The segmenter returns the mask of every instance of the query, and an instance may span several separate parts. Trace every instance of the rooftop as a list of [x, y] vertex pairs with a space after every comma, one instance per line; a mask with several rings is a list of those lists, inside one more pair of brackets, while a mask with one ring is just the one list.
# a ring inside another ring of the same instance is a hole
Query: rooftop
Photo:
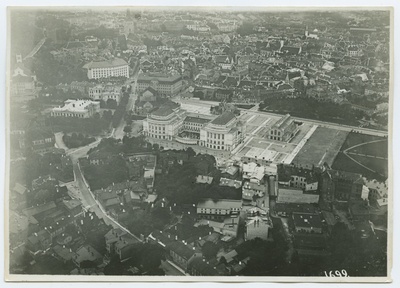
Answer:
[[78, 263], [80, 263], [86, 260], [91, 261], [95, 261], [101, 258], [102, 257], [100, 253], [91, 246], [89, 245], [84, 245], [76, 251], [75, 259], [74, 260]]
[[110, 68], [128, 65], [128, 64], [125, 60], [118, 58], [113, 58], [115, 59], [110, 59], [105, 61], [95, 62], [91, 62], [84, 65], [83, 68], [87, 69], [104, 68]]
[[322, 228], [322, 221], [321, 217], [317, 214], [297, 213], [293, 212], [292, 217], [295, 226], [300, 227], [318, 228]]
[[319, 195], [311, 194], [306, 194], [300, 189], [292, 188], [281, 188], [280, 186], [278, 194], [277, 203], [318, 203], [319, 199]]
[[70, 210], [80, 206], [81, 204], [82, 203], [78, 200], [76, 199], [72, 199], [70, 200], [63, 200], [63, 204], [69, 209], [70, 209]]
[[197, 123], [204, 124], [202, 123], [207, 123], [211, 120], [209, 119], [207, 119], [198, 117], [187, 116], [184, 121], [186, 122]]
[[74, 100], [70, 99], [66, 101], [65, 102], [63, 107], [57, 107], [52, 109], [55, 111], [63, 111], [80, 112], [84, 112], [89, 108], [87, 107], [93, 104], [98, 104], [99, 106], [99, 102], [97, 102], [89, 100]]
[[342, 180], [352, 181], [354, 182], [358, 180], [362, 180], [362, 176], [361, 174], [343, 171], [334, 170], [330, 169], [332, 170], [327, 170], [328, 175], [333, 179]]
[[156, 80], [160, 83], [165, 84], [173, 84], [183, 79], [182, 78], [180, 75], [146, 75], [140, 74], [137, 81], [140, 82], [151, 82], [152, 80]]
[[198, 175], [196, 178], [196, 183], [201, 183], [206, 184], [204, 183], [211, 184], [213, 180], [213, 177], [210, 176]]
[[242, 205], [242, 201], [240, 200], [233, 200], [225, 199], [215, 200], [211, 199], [207, 198], [209, 199], [204, 199], [200, 200], [197, 206], [197, 208], [217, 209], [229, 209], [236, 208], [240, 209]]
[[193, 259], [193, 261], [188, 265], [193, 269], [194, 269], [199, 273], [204, 276], [214, 276], [218, 274], [215, 266], [212, 266], [209, 262], [204, 259], [200, 257], [197, 257]]
[[151, 113], [151, 115], [158, 116], [168, 116], [175, 112], [172, 110], [178, 107], [178, 105], [179, 104], [173, 103], [177, 105], [164, 105], [158, 108], [158, 109]]
[[278, 167], [278, 177], [279, 181], [289, 181], [291, 178], [291, 176], [295, 176], [302, 177], [306, 178], [308, 184], [309, 183], [317, 181], [315, 173], [308, 169], [303, 169], [302, 167], [298, 167], [293, 165], [288, 165], [280, 164], [276, 167]]
[[277, 121], [273, 126], [273, 128], [285, 129], [287, 127], [293, 122], [290, 115], [288, 114], [286, 114], [286, 115]]
[[236, 116], [231, 112], [226, 112], [222, 114], [218, 116], [218, 117], [211, 121], [212, 124], [217, 125], [227, 125], [231, 120], [236, 118]]
[[174, 252], [183, 258], [187, 260], [189, 260], [196, 252], [196, 250], [183, 243], [179, 241], [175, 241], [167, 245], [168, 249]]

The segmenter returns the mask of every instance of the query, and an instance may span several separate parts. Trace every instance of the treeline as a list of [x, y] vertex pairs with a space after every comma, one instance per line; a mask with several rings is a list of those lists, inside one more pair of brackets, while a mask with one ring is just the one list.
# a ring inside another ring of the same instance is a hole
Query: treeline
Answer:
[[267, 111], [280, 113], [284, 114], [288, 113], [292, 115], [292, 116], [331, 122], [350, 125], [358, 125], [358, 120], [361, 120], [365, 115], [365, 113], [361, 111], [352, 109], [350, 105], [342, 105], [330, 102], [320, 101], [309, 98], [280, 98], [278, 99], [268, 99], [261, 103], [259, 107], [260, 111]]
[[159, 194], [165, 197], [169, 200], [179, 205], [192, 204], [197, 203], [200, 199], [209, 198], [217, 200], [220, 199], [241, 199], [241, 189], [236, 189], [231, 187], [219, 186], [219, 172], [216, 170], [210, 174], [214, 177], [214, 181], [210, 184], [200, 184], [196, 183], [196, 177], [199, 175], [208, 175], [202, 172], [203, 166], [208, 165], [207, 160], [197, 156], [190, 159], [182, 165], [176, 164], [168, 170], [168, 174], [164, 174], [160, 175], [156, 178], [155, 187]]
[[62, 139], [63, 139], [64, 144], [69, 148], [75, 148], [88, 145], [89, 144], [95, 141], [96, 139], [93, 137], [86, 136], [81, 133], [73, 133], [70, 135], [64, 134]]
[[61, 78], [64, 83], [70, 83], [74, 81], [87, 81], [87, 76], [84, 70], [81, 65], [74, 66], [70, 65], [65, 65], [58, 62], [51, 53], [51, 49], [47, 48], [45, 44], [38, 52], [33, 59], [32, 64], [32, 70], [35, 71], [38, 81], [42, 82], [46, 86], [54, 86], [59, 84]]
[[125, 92], [123, 95], [124, 95], [121, 100], [120, 103], [116, 109], [113, 116], [112, 123], [113, 128], [117, 128], [119, 124], [124, 116], [126, 109], [126, 107], [129, 101], [129, 94]]
[[99, 113], [95, 114], [93, 118], [85, 118], [63, 117], [48, 117], [45, 122], [46, 122], [46, 126], [51, 127], [52, 131], [56, 132], [61, 131], [67, 133], [73, 132], [94, 135], [99, 134], [108, 129], [110, 125], [110, 121], [109, 117], [111, 112], [103, 113], [101, 117]]

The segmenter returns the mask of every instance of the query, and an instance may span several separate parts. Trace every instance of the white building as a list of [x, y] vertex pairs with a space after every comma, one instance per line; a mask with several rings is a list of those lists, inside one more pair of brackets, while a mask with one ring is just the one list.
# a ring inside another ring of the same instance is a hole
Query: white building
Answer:
[[[143, 122], [143, 126], [144, 136], [162, 140], [174, 140], [186, 144], [191, 145], [195, 144], [212, 149], [227, 151], [231, 151], [239, 144], [242, 139], [242, 127], [238, 124], [238, 120], [234, 114], [230, 112], [225, 113], [212, 120], [196, 117], [186, 116], [186, 111], [181, 109], [179, 105], [175, 103], [171, 103], [161, 107], [150, 114], [147, 117]], [[191, 138], [182, 138], [179, 132], [189, 132], [193, 134]], [[195, 133], [199, 136], [194, 137]]]
[[93, 100], [101, 100], [105, 102], [110, 99], [114, 100], [119, 104], [122, 95], [121, 94], [121, 86], [105, 85], [99, 84], [88, 89], [89, 98]]
[[100, 111], [100, 102], [93, 101], [89, 100], [76, 100], [70, 99], [65, 101], [63, 107], [59, 107], [53, 108], [52, 113], [51, 111], [51, 116], [56, 117], [70, 117], [85, 118], [89, 118]]
[[180, 130], [183, 125], [183, 122], [186, 117], [186, 112], [181, 109], [179, 105], [174, 103], [174, 104], [163, 106], [158, 109], [150, 114], [148, 116], [143, 122], [143, 131], [145, 136], [158, 139], [169, 140], [173, 140]]
[[119, 58], [116, 58], [105, 61], [97, 62], [91, 62], [83, 66], [84, 69], [87, 69], [87, 75], [89, 79], [95, 79], [115, 77], [124, 77], [129, 78], [129, 67], [128, 63], [124, 60]]
[[218, 30], [222, 32], [232, 32], [237, 29], [237, 25], [236, 21], [232, 23], [218, 23], [217, 26]]
[[195, 24], [190, 24], [186, 25], [186, 28], [193, 31], [203, 32], [207, 32], [211, 30], [209, 26], [204, 24], [198, 23], [193, 23]]
[[286, 114], [285, 116], [280, 119], [273, 125], [269, 131], [268, 139], [273, 140], [287, 142], [295, 136], [298, 131], [298, 128], [294, 121], [289, 114]]
[[213, 220], [222, 220], [227, 217], [234, 215], [238, 215], [242, 208], [242, 200], [236, 200], [220, 199], [216, 201], [212, 199], [203, 199], [198, 202], [197, 207], [197, 217], [202, 218]]
[[242, 139], [242, 133], [241, 128], [238, 124], [238, 120], [235, 115], [231, 112], [226, 112], [219, 116], [212, 121], [208, 123], [200, 130], [200, 145], [209, 148], [219, 150], [231, 151], [239, 144]]

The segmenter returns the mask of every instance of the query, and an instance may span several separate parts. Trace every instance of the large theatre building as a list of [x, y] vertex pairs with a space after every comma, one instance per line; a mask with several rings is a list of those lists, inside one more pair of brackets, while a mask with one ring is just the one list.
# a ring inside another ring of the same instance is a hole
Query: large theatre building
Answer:
[[241, 142], [243, 135], [240, 123], [234, 114], [230, 112], [226, 112], [212, 120], [198, 116], [188, 116], [185, 110], [182, 110], [178, 104], [172, 102], [163, 106], [149, 114], [143, 122], [143, 131], [145, 136], [150, 138], [164, 140], [175, 141], [189, 145], [197, 145], [212, 149], [224, 151], [231, 151]]
[[203, 127], [200, 131], [200, 145], [209, 148], [218, 150], [231, 151], [239, 144], [243, 137], [240, 125], [238, 120], [234, 114], [230, 112], [225, 112]]
[[183, 124], [186, 114], [184, 110], [181, 110], [179, 105], [174, 103], [174, 104], [165, 105], [156, 110], [147, 116], [147, 119], [143, 121], [143, 127], [144, 135], [151, 138], [169, 140], [173, 140], [174, 138], [179, 132]]

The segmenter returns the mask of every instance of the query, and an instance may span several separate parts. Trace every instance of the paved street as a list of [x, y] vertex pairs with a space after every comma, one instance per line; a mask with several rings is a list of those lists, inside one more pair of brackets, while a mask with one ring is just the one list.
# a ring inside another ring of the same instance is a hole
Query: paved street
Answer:
[[103, 219], [107, 225], [110, 225], [114, 228], [120, 228], [126, 231], [132, 236], [139, 242], [141, 240], [109, 216], [108, 217], [107, 213], [94, 198], [85, 180], [83, 175], [79, 164], [78, 159], [84, 157], [90, 149], [94, 147], [98, 144], [100, 140], [99, 140], [88, 145], [69, 152], [73, 166], [74, 177], [75, 179], [74, 184], [74, 188], [79, 189], [79, 198], [83, 206], [90, 211], [94, 212], [98, 217]]

